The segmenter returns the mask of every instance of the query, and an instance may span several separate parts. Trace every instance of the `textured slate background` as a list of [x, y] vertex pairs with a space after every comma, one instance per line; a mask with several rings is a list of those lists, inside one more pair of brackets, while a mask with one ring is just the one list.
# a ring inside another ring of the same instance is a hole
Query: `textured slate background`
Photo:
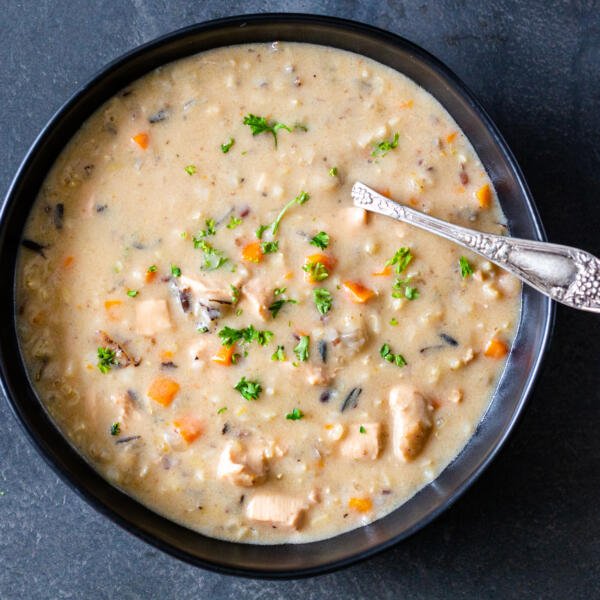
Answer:
[[[554, 340], [541, 377], [521, 425], [495, 463], [456, 505], [424, 530], [393, 550], [345, 571], [311, 580], [288, 582], [249, 581], [216, 575], [183, 564], [134, 538], [91, 510], [51, 472], [28, 444], [3, 400], [0, 406], [0, 599], [34, 598], [212, 598], [403, 598], [600, 598], [600, 437], [597, 430], [600, 416], [600, 318], [559, 308]], [[22, 2], [4, 0], [0, 12], [0, 190], [4, 191], [29, 145], [54, 110], [96, 70], [125, 51], [156, 36], [194, 22], [238, 13], [289, 10], [350, 17], [386, 28], [410, 38], [448, 63], [482, 100], [517, 155], [537, 201], [547, 232], [553, 241], [577, 245], [600, 255], [600, 3], [590, 0], [556, 2], [493, 0], [468, 1], [276, 1], [219, 2], [44, 0]]]

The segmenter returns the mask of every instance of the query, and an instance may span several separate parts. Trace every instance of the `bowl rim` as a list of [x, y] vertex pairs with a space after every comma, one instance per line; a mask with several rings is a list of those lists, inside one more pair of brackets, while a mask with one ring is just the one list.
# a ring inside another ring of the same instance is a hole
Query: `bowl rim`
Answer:
[[[428, 64], [462, 95], [488, 131], [509, 165], [525, 199], [537, 238], [543, 241], [547, 239], [537, 208], [517, 161], [498, 129], [474, 95], [458, 76], [436, 57], [404, 37], [365, 23], [330, 16], [301, 13], [256, 13], [238, 15], [205, 21], [174, 30], [133, 48], [122, 54], [99, 69], [73, 93], [53, 114], [31, 144], [10, 184], [0, 208], [0, 250], [4, 244], [4, 232], [7, 215], [28, 168], [44, 141], [70, 109], [75, 106], [86, 93], [95, 88], [112, 72], [135, 58], [160, 48], [171, 42], [226, 27], [266, 23], [279, 24], [317, 25], [357, 32], [406, 49]], [[14, 416], [29, 440], [52, 470], [74, 491], [97, 511], [137, 537], [184, 562], [223, 574], [266, 579], [285, 579], [306, 577], [328, 573], [351, 565], [382, 552], [424, 527], [457, 501], [485, 470], [504, 445], [520, 418], [538, 376], [552, 336], [556, 310], [550, 299], [545, 299], [545, 315], [539, 348], [523, 387], [519, 400], [506, 427], [486, 456], [445, 501], [406, 530], [366, 550], [351, 553], [345, 558], [302, 569], [285, 569], [233, 567], [217, 560], [211, 561], [199, 558], [140, 528], [122, 516], [77, 481], [77, 477], [52, 457], [26, 416], [12, 388], [1, 341], [0, 346], [0, 386]]]

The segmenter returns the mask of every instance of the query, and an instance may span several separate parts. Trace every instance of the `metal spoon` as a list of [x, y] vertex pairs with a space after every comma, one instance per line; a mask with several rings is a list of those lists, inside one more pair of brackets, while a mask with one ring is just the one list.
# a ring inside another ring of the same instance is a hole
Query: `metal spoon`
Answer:
[[567, 246], [489, 234], [451, 224], [400, 204], [378, 193], [361, 182], [356, 182], [352, 189], [352, 197], [355, 206], [408, 223], [457, 243], [483, 256], [519, 278], [540, 292], [561, 303], [578, 309], [600, 313], [600, 260], [588, 252]]

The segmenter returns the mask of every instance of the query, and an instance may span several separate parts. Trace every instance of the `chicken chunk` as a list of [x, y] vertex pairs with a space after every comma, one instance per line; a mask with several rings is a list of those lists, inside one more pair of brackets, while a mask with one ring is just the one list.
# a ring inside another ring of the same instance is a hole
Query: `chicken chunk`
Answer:
[[431, 432], [432, 427], [431, 408], [421, 394], [413, 387], [409, 385], [399, 385], [390, 390], [389, 401], [392, 419], [392, 428], [393, 450], [396, 457], [404, 462], [408, 462], [416, 457], [423, 449]]
[[343, 457], [353, 459], [367, 459], [374, 460], [379, 456], [381, 441], [381, 423], [365, 423], [363, 424], [354, 424], [349, 427], [348, 433], [344, 439], [340, 442], [340, 452]]
[[244, 296], [248, 299], [253, 309], [262, 320], [266, 320], [269, 313], [268, 308], [270, 301], [272, 292], [270, 288], [268, 289], [257, 277], [248, 281], [243, 287]]
[[167, 301], [162, 298], [157, 300], [149, 300], [141, 301], [136, 304], [136, 328], [137, 332], [143, 335], [152, 336], [159, 332], [171, 329], [171, 322], [168, 308]]
[[221, 454], [217, 468], [217, 475], [220, 479], [224, 479], [238, 486], [249, 487], [262, 482], [266, 478], [267, 470], [265, 453], [265, 449], [255, 445], [245, 448], [240, 442], [229, 442]]
[[270, 493], [260, 493], [254, 495], [248, 503], [246, 507], [246, 517], [251, 520], [276, 527], [297, 530], [301, 527], [304, 515], [308, 507], [305, 501], [297, 497], [280, 494]]

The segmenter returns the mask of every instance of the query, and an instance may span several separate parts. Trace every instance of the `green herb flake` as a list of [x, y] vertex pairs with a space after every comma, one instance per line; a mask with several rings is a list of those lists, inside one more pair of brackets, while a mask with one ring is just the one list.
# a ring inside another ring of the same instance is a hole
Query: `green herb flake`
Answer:
[[157, 271], [157, 267], [156, 265], [152, 265], [148, 267], [147, 272], [150, 273], [155, 272]]
[[302, 336], [298, 344], [294, 348], [294, 353], [300, 362], [304, 362], [308, 360], [309, 356], [309, 350], [310, 336]]
[[271, 359], [273, 361], [285, 361], [286, 357], [284, 347], [283, 345], [278, 345], [276, 351], [272, 354]]
[[171, 266], [170, 267], [172, 276], [176, 277], [180, 277], [182, 274], [181, 268], [175, 265], [171, 264]]
[[204, 262], [202, 268], [204, 270], [212, 271], [217, 269], [229, 262], [229, 261], [222, 251], [215, 248], [203, 239], [198, 238], [194, 238], [194, 248], [202, 250], [204, 257]]
[[114, 422], [111, 426], [110, 431], [110, 435], [113, 436], [118, 436], [120, 433], [120, 423], [118, 422]]
[[226, 226], [229, 229], [233, 229], [240, 225], [243, 221], [243, 219], [235, 216], [236, 215], [231, 215], [229, 222]]
[[240, 298], [240, 294], [241, 292], [239, 288], [232, 284], [230, 284], [231, 294], [232, 304], [235, 305], [237, 304]]
[[336, 177], [338, 174], [338, 168], [335, 166], [328, 170], [328, 174], [333, 177]]
[[185, 167], [184, 170], [187, 174], [191, 176], [197, 173], [197, 168], [195, 165], [191, 164]]
[[214, 219], [208, 219], [205, 221], [206, 229], [202, 230], [198, 235], [193, 237], [194, 248], [197, 249], [201, 247], [204, 238], [216, 234], [216, 223]]
[[255, 232], [256, 236], [258, 239], [262, 239], [262, 237], [264, 233], [270, 226], [268, 225], [259, 225]]
[[294, 408], [291, 413], [286, 414], [286, 419], [289, 420], [299, 420], [303, 418], [304, 417], [304, 413], [299, 409], [298, 408]]
[[320, 231], [311, 239], [310, 244], [317, 247], [321, 249], [325, 249], [329, 246], [330, 239], [329, 235], [325, 231]]
[[396, 251], [393, 257], [387, 261], [386, 260], [385, 266], [394, 266], [397, 274], [401, 274], [409, 265], [413, 258], [410, 248], [406, 247], [402, 247]]
[[127, 291], [127, 295], [132, 298], [134, 298], [140, 293], [138, 292], [140, 291], [131, 289]]
[[227, 326], [223, 327], [218, 333], [221, 343], [226, 346], [230, 346], [239, 341], [243, 343], [249, 344], [255, 341], [259, 343], [259, 345], [263, 346], [269, 343], [273, 337], [273, 332], [266, 330], [260, 331], [255, 329], [253, 325], [241, 329], [237, 329]]
[[217, 412], [218, 415], [222, 414], [227, 411], [227, 407], [225, 406], [218, 409]]
[[331, 310], [332, 304], [332, 297], [331, 293], [327, 290], [323, 288], [318, 288], [313, 290], [313, 294], [315, 305], [318, 311], [321, 315], [325, 315]]
[[329, 277], [329, 273], [327, 269], [323, 263], [319, 262], [314, 262], [310, 261], [302, 266], [302, 270], [308, 273], [312, 281], [316, 282], [325, 280]]
[[380, 356], [387, 362], [394, 364], [399, 367], [407, 366], [407, 362], [401, 354], [396, 354], [392, 353], [390, 346], [385, 342], [380, 349]]
[[268, 121], [264, 117], [248, 114], [243, 118], [243, 124], [249, 126], [253, 136], [255, 136], [265, 132], [271, 133], [273, 135], [275, 147], [277, 148], [277, 141], [278, 143], [277, 135], [280, 130], [292, 131], [292, 129], [283, 123], [275, 121]]
[[406, 285], [404, 289], [404, 294], [406, 299], [410, 301], [417, 299], [420, 295], [419, 290], [415, 287], [410, 286]]
[[278, 251], [279, 247], [279, 241], [275, 240], [277, 241], [266, 241], [261, 243], [261, 249], [263, 253], [264, 254], [268, 254], [275, 253]]
[[362, 434], [366, 434], [367, 433], [366, 429], [362, 424], [359, 428], [359, 432]]
[[375, 157], [379, 156], [384, 157], [389, 152], [397, 147], [399, 138], [399, 133], [395, 133], [394, 138], [390, 141], [385, 140], [375, 144], [374, 151], [370, 154]]
[[106, 374], [110, 371], [111, 367], [117, 364], [115, 351], [107, 347], [98, 347], [97, 352], [98, 361], [97, 365], [100, 371], [104, 374]]
[[473, 275], [474, 271], [471, 265], [466, 257], [462, 256], [459, 259], [459, 265], [462, 278], [465, 278], [471, 275]]
[[234, 387], [245, 399], [249, 401], [253, 400], [257, 400], [259, 396], [262, 391], [262, 387], [258, 381], [251, 381], [247, 380], [243, 376], [238, 383]]
[[231, 137], [227, 140], [228, 141], [220, 145], [221, 151], [225, 154], [229, 152], [229, 151], [235, 143], [235, 139]]
[[[274, 236], [277, 233], [281, 220], [287, 211], [295, 204], [302, 205], [310, 199], [310, 195], [306, 191], [301, 191], [295, 198], [287, 203], [283, 208], [271, 226], [271, 231]], [[262, 238], [262, 235], [258, 237], [258, 229], [257, 231], [257, 237]]]
[[393, 317], [392, 317], [389, 324], [392, 326], [396, 326], [398, 325], [398, 321], [397, 318]]

